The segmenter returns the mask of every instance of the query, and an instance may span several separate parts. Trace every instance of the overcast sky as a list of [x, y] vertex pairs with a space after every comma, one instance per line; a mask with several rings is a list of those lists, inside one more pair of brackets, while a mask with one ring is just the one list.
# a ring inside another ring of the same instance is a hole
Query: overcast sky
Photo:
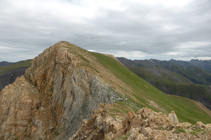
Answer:
[[62, 40], [67, 41], [85, 49], [103, 53], [113, 54], [117, 57], [124, 57], [132, 59], [150, 59], [150, 58], [163, 60], [176, 59], [184, 60], [197, 59], [211, 59], [211, 0], [0, 0], [0, 61], [10, 61], [14, 62], [20, 60], [31, 59], [41, 53], [50, 46]]

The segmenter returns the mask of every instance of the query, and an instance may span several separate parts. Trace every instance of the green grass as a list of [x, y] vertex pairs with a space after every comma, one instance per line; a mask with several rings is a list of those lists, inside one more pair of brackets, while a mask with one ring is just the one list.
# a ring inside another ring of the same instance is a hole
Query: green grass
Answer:
[[97, 68], [92, 67], [89, 63], [85, 62], [86, 63], [82, 62], [78, 65], [83, 66], [90, 67], [92, 69], [98, 73], [100, 72], [96, 69]]
[[153, 68], [135, 67], [127, 67], [139, 76], [146, 80], [150, 81], [151, 84], [157, 88], [168, 94], [178, 95], [181, 96], [189, 98], [195, 100], [197, 100], [203, 97], [205, 97], [211, 100], [211, 96], [209, 95], [206, 87], [202, 85], [195, 84], [186, 79], [185, 77], [181, 75], [174, 72], [169, 71], [161, 68], [151, 67]]
[[88, 63], [90, 63], [86, 58], [79, 54], [79, 55], [82, 59], [83, 60]]
[[194, 131], [191, 131], [190, 134], [192, 134], [196, 136], [198, 136], [198, 133]]
[[11, 65], [3, 67], [0, 67], [0, 74], [8, 71], [11, 71], [18, 68], [23, 67], [30, 67], [30, 64], [31, 60], [24, 60], [26, 61], [22, 61], [18, 63]]
[[182, 84], [190, 84], [193, 83], [188, 80], [188, 79], [181, 75], [171, 71], [165, 69], [154, 67], [149, 67], [151, 68], [145, 67], [128, 67], [128, 68], [139, 76], [146, 80], [147, 79], [154, 79], [154, 80], [159, 82], [161, 83]]
[[130, 134], [130, 133], [126, 135], [115, 140], [127, 140], [129, 138]]
[[163, 85], [165, 87], [165, 91], [164, 92], [168, 94], [173, 94], [185, 97], [196, 100], [204, 96], [209, 98], [211, 99], [205, 86], [194, 84], [179, 84], [163, 83], [157, 82], [157, 85], [154, 86], [158, 88], [158, 89], [162, 89]]
[[201, 132], [203, 130], [199, 128], [194, 128], [192, 129], [196, 132]]
[[[131, 65], [130, 64], [133, 63], [135, 67], [141, 67], [162, 68], [179, 74], [182, 75], [194, 83], [204, 85], [206, 86], [211, 84], [211, 74], [205, 70], [206, 69], [201, 68], [191, 65], [185, 64], [181, 64], [170, 61], [149, 60], [136, 60], [135, 64], [133, 60], [133, 62], [127, 61], [129, 62], [125, 61], [128, 63], [127, 65]], [[127, 64], [125, 62], [123, 63]]]
[[198, 134], [206, 135], [211, 131], [207, 130], [206, 130], [198, 128], [192, 128], [192, 131], [189, 133], [197, 136], [198, 136]]
[[175, 134], [182, 133], [186, 133], [186, 131], [184, 129], [180, 128], [176, 128], [173, 133], [177, 133]]
[[[211, 117], [207, 114], [191, 100], [188, 99], [183, 97], [175, 96], [171, 95], [167, 95], [151, 85], [147, 82], [135, 74], [116, 60], [110, 57], [97, 53], [92, 53], [104, 67], [112, 72], [116, 77], [122, 81], [132, 89], [133, 89], [133, 91], [129, 93], [129, 94], [137, 99], [137, 100], [130, 99], [128, 100], [134, 103], [134, 105], [140, 105], [148, 107], [156, 111], [161, 111], [164, 113], [169, 113], [173, 110], [175, 111], [177, 115], [179, 120], [182, 122], [189, 122], [193, 124], [200, 120], [201, 121], [206, 124], [211, 122]], [[160, 108], [156, 108], [151, 106], [147, 103], [146, 99], [151, 100], [158, 104]], [[136, 112], [138, 107], [134, 107], [132, 109]], [[159, 109], [162, 108], [164, 109], [164, 111]], [[126, 100], [124, 103], [127, 104]], [[129, 91], [124, 91], [127, 92]]]

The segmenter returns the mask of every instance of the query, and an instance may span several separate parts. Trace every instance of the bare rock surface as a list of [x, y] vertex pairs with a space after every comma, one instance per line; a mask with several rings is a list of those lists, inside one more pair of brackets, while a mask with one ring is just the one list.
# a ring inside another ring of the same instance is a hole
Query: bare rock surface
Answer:
[[132, 111], [128, 113], [128, 114], [125, 118], [121, 120], [110, 117], [106, 112], [106, 107], [110, 105], [107, 104], [100, 104], [98, 110], [93, 111], [93, 114], [88, 122], [84, 121], [84, 122], [80, 129], [74, 134], [72, 138], [69, 138], [69, 140], [114, 140], [118, 139], [137, 140], [174, 140], [178, 139], [189, 140], [202, 140], [207, 139], [205, 140], [211, 139], [211, 129], [210, 124], [205, 125], [199, 121], [194, 125], [190, 125], [192, 124], [186, 122], [184, 123], [180, 123], [177, 118], [176, 114], [172, 111], [169, 115], [163, 114], [160, 112], [155, 112], [152, 110], [145, 107], [139, 110], [136, 114]]
[[[31, 67], [27, 69], [25, 75], [19, 78], [11, 85], [6, 86], [0, 93], [0, 139], [5, 140], [21, 139], [32, 140], [57, 139], [55, 140], [67, 139], [73, 135], [80, 127], [84, 118], [88, 120], [93, 110], [97, 109], [99, 103], [114, 103], [116, 99], [112, 96], [118, 97], [118, 94], [105, 82], [99, 77], [79, 66], [83, 60], [77, 53], [78, 49], [76, 46], [66, 42], [59, 42], [46, 50], [31, 62]], [[72, 49], [72, 52], [68, 51]]]
[[[179, 123], [176, 115], [173, 111], [168, 115], [164, 115], [160, 112], [156, 112], [147, 108], [143, 108], [136, 113], [130, 111], [125, 118], [116, 114], [111, 114], [116, 110], [114, 109], [112, 113], [108, 111], [114, 106], [110, 104], [117, 102], [119, 103], [128, 99], [121, 93], [131, 89], [125, 83], [120, 80], [106, 67], [101, 64], [93, 54], [67, 42], [62, 41], [45, 50], [44, 52], [31, 61], [31, 67], [27, 69], [24, 76], [17, 78], [15, 82], [5, 87], [0, 93], [0, 140], [64, 140], [73, 139], [84, 140], [119, 139], [187, 139], [209, 139], [211, 134], [210, 131], [211, 125], [205, 125], [198, 121], [195, 126], [188, 123]], [[156, 108], [160, 108], [154, 101], [149, 102]], [[133, 102], [128, 102], [132, 106]]]

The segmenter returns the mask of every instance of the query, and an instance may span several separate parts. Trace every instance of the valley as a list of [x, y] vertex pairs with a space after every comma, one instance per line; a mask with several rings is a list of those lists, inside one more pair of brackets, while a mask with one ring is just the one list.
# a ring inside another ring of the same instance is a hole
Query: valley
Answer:
[[[211, 109], [211, 97], [210, 86], [208, 85], [209, 81], [207, 77], [209, 77], [211, 73], [206, 72], [206, 70], [191, 65], [190, 63], [181, 61], [176, 62], [172, 60], [168, 61], [150, 60], [133, 60], [135, 61], [124, 59], [126, 58], [117, 58], [132, 71], [142, 78], [144, 79], [157, 88], [165, 93], [189, 98], [194, 100], [200, 102], [208, 108]], [[198, 81], [202, 80], [204, 84], [196, 84], [199, 82], [193, 82], [197, 80], [193, 80], [193, 79], [197, 79]], [[200, 69], [197, 72], [196, 69]], [[186, 75], [184, 74], [187, 73]]]

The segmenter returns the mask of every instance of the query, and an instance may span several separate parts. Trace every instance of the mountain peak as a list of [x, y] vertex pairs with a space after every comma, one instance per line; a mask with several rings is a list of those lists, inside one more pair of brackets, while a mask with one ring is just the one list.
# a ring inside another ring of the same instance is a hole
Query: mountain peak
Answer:
[[[115, 90], [101, 78], [93, 73], [98, 73], [97, 69], [93, 67], [95, 64], [90, 61], [95, 61], [92, 55], [87, 51], [67, 42], [62, 41], [50, 47], [41, 54], [31, 61], [31, 67], [26, 70], [25, 75], [17, 79], [13, 84], [6, 87], [2, 91], [0, 95], [0, 104], [1, 102], [0, 110], [4, 112], [0, 120], [1, 133], [0, 137], [4, 139], [18, 137], [23, 138], [24, 136], [33, 138], [39, 136], [40, 139], [46, 138], [46, 134], [42, 133], [44, 132], [48, 134], [49, 139], [55, 138], [55, 134], [59, 133], [60, 138], [70, 137], [81, 125], [81, 120], [84, 118], [88, 119], [94, 109], [97, 109], [98, 103], [114, 103], [119, 96]], [[18, 133], [13, 133], [18, 127], [19, 129]]]
[[[152, 86], [125, 67], [116, 59], [113, 56], [90, 52], [65, 41], [61, 41], [50, 47], [31, 61], [31, 66], [26, 70], [25, 75], [19, 78], [12, 84], [4, 88], [0, 93], [0, 139], [45, 139], [49, 140], [53, 139], [57, 140], [70, 138], [80, 127], [83, 119], [89, 120], [94, 110], [98, 109], [98, 104], [103, 103], [109, 104], [106, 111], [109, 116], [118, 117], [124, 116], [129, 110], [137, 111], [146, 106], [157, 111], [161, 111], [167, 114], [170, 110], [174, 110], [180, 121], [188, 121], [192, 123], [199, 119], [202, 114], [203, 116], [202, 121], [206, 123], [210, 121], [211, 117], [192, 101], [184, 98], [168, 96]], [[186, 113], [180, 112], [181, 108]], [[200, 115], [195, 114], [200, 112]]]

